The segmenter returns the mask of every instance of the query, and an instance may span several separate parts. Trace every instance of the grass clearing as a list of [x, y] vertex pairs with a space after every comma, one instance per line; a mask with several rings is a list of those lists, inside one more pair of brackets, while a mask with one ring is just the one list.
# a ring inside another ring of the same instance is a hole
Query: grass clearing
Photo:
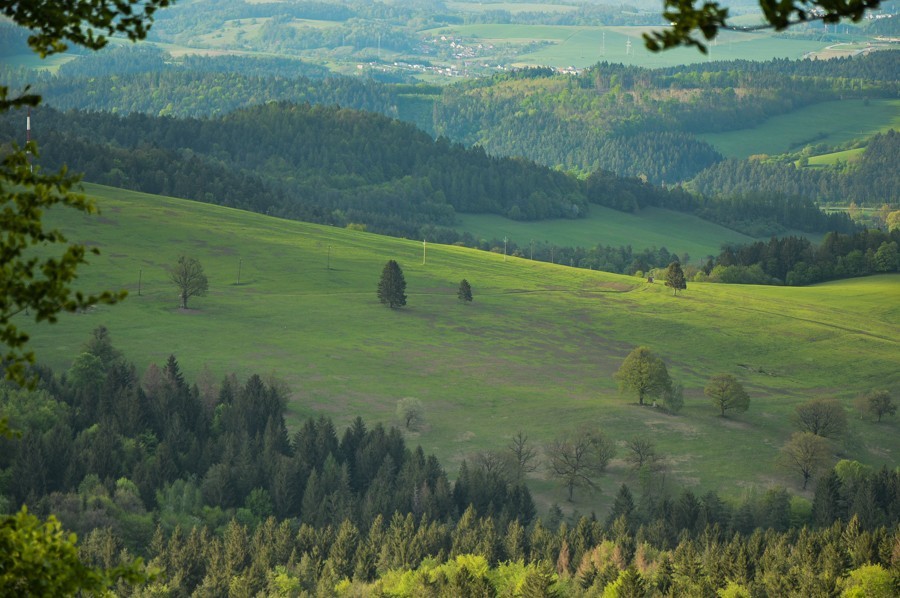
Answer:
[[805, 145], [823, 143], [835, 145], [856, 139], [869, 137], [892, 128], [900, 130], [900, 100], [844, 100], [815, 104], [787, 114], [775, 116], [757, 127], [720, 133], [698, 135], [699, 138], [709, 143], [727, 157], [742, 158], [759, 154], [773, 155], [801, 149]]
[[463, 214], [458, 215], [459, 224], [456, 228], [461, 231], [467, 231], [480, 238], [489, 239], [509, 237], [525, 252], [531, 241], [567, 246], [593, 247], [599, 244], [616, 247], [631, 245], [634, 250], [664, 247], [680, 255], [687, 251], [695, 262], [708, 255], [718, 255], [724, 243], [751, 243], [753, 238], [687, 214], [656, 208], [647, 208], [635, 214], [629, 214], [592, 204], [588, 218], [573, 220], [564, 219], [530, 222], [509, 220], [500, 216]]
[[852, 149], [815, 156], [810, 156], [807, 164], [811, 167], [834, 166], [840, 162], [845, 163], [857, 162], [865, 151], [865, 148], [856, 148]]
[[585, 68], [602, 61], [652, 68], [665, 67], [715, 60], [769, 60], [773, 58], [785, 58], [798, 59], [811, 52], [824, 49], [825, 42], [786, 39], [767, 32], [746, 33], [740, 32], [722, 32], [710, 46], [707, 56], [700, 53], [695, 49], [683, 48], [657, 53], [646, 51], [641, 35], [653, 28], [633, 26], [566, 26], [544, 25], [489, 24], [452, 26], [423, 32], [427, 36], [450, 35], [496, 44], [511, 43], [548, 42], [548, 44], [532, 52], [517, 57], [513, 66], [544, 66]]
[[[798, 493], [799, 481], [773, 472], [773, 457], [792, 431], [789, 417], [797, 404], [815, 396], [837, 396], [849, 405], [856, 393], [879, 386], [900, 394], [900, 276], [881, 276], [805, 288], [749, 287], [692, 283], [676, 298], [662, 284], [646, 284], [634, 278], [563, 267], [450, 246], [430, 245], [424, 266], [421, 243], [328, 227], [281, 220], [220, 207], [89, 185], [103, 213], [90, 219], [68, 210], [49, 214], [73, 239], [91, 243], [103, 252], [82, 270], [81, 289], [127, 288], [131, 295], [121, 304], [61, 317], [57, 324], [32, 327], [32, 349], [58, 372], [66, 369], [96, 326], [108, 326], [114, 343], [141, 370], [174, 354], [190, 380], [206, 365], [217, 377], [233, 371], [243, 378], [253, 372], [276, 375], [291, 387], [290, 425], [313, 413], [328, 413], [343, 427], [359, 414], [371, 422], [392, 423], [396, 400], [411, 395], [424, 402], [428, 429], [409, 438], [440, 458], [453, 477], [461, 459], [476, 451], [501, 449], [520, 428], [540, 443], [584, 422], [600, 426], [620, 442], [636, 434], [652, 434], [661, 452], [671, 457], [674, 480], [732, 496], [767, 485], [773, 476]], [[679, 416], [669, 416], [618, 395], [612, 376], [627, 353], [639, 343], [653, 347], [685, 388], [685, 408]], [[895, 418], [879, 425], [850, 419], [858, 443], [843, 455], [877, 466], [896, 466], [900, 436]], [[753, 398], [748, 413], [726, 420], [717, 417], [701, 391], [709, 375], [728, 372], [738, 376]], [[210, 280], [210, 295], [193, 299], [183, 312], [164, 268], [183, 254], [200, 259]], [[398, 259], [408, 283], [408, 308], [391, 311], [377, 302], [375, 291], [381, 268], [388, 259]], [[573, 506], [583, 512], [602, 508], [630, 474], [619, 461], [601, 482], [605, 494], [582, 498]], [[540, 504], [565, 501], [562, 489], [539, 476], [534, 485]], [[454, 295], [462, 277], [473, 285], [474, 303], [462, 306]]]

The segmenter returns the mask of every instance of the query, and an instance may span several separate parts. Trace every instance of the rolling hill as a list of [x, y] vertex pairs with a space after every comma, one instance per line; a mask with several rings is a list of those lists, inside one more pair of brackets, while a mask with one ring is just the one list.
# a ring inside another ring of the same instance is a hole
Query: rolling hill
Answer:
[[[141, 369], [175, 355], [190, 380], [206, 369], [214, 375], [261, 373], [279, 378], [292, 390], [288, 409], [294, 426], [306, 415], [324, 413], [343, 426], [359, 415], [372, 422], [393, 422], [397, 400], [418, 397], [425, 405], [427, 426], [407, 440], [437, 454], [452, 476], [461, 460], [474, 452], [501, 449], [519, 429], [540, 443], [585, 423], [603, 428], [620, 444], [636, 434], [651, 435], [668, 458], [675, 483], [718, 489], [725, 496], [737, 497], [779, 483], [798, 493], [800, 481], [774, 468], [776, 453], [792, 432], [791, 415], [798, 404], [815, 397], [836, 396], [849, 406], [856, 394], [878, 387], [900, 392], [896, 355], [900, 346], [900, 277], [883, 276], [801, 288], [692, 284], [676, 298], [664, 286], [629, 277], [568, 268], [451, 246], [427, 245], [424, 258], [422, 244], [338, 228], [282, 220], [221, 207], [89, 185], [102, 211], [100, 218], [59, 212], [48, 215], [73, 238], [97, 247], [103, 252], [83, 269], [83, 289], [127, 288], [131, 295], [121, 304], [63, 317], [58, 324], [34, 328], [32, 343], [41, 360], [59, 371], [66, 369], [96, 326], [108, 326], [114, 344]], [[612, 376], [625, 356], [637, 345], [647, 345], [664, 358], [673, 376], [685, 386], [685, 407], [677, 417], [642, 407], [618, 393]], [[877, 424], [851, 418], [851, 431], [834, 455], [894, 467], [900, 444], [896, 421]], [[701, 391], [708, 377], [718, 372], [735, 374], [751, 394], [751, 409], [743, 415], [720, 419]], [[166, 268], [183, 254], [199, 258], [210, 279], [210, 295], [192, 300], [190, 311], [179, 310], [175, 288], [167, 279]], [[374, 294], [381, 268], [387, 259], [397, 259], [405, 273], [409, 298], [407, 308], [393, 311], [379, 304]], [[583, 511], [601, 505], [629, 475], [622, 461], [615, 461], [601, 485], [605, 494], [574, 504]], [[541, 473], [530, 482], [541, 505], [564, 500], [563, 491]], [[475, 299], [471, 305], [459, 304], [455, 292], [462, 277], [471, 282]]]

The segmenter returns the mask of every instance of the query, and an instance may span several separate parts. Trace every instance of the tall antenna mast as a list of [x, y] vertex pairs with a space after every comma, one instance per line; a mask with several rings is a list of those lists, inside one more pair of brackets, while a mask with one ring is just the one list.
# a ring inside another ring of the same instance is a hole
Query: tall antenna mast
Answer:
[[[26, 143], [30, 145], [31, 139], [31, 112], [29, 107], [27, 111], [26, 124]], [[33, 172], [33, 168], [30, 148], [26, 148], [26, 153], [30, 171]]]

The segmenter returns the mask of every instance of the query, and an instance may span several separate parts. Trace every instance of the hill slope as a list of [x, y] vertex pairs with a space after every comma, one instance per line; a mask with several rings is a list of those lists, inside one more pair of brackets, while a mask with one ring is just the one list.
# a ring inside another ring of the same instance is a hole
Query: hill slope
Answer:
[[[347, 230], [280, 220], [220, 207], [92, 186], [103, 212], [99, 219], [53, 213], [72, 237], [98, 246], [103, 254], [84, 270], [83, 288], [126, 287], [132, 293], [124, 303], [62, 318], [58, 324], [34, 329], [33, 346], [41, 358], [59, 370], [66, 368], [94, 327], [107, 325], [116, 346], [141, 367], [174, 353], [190, 379], [207, 365], [214, 375], [268, 371], [291, 386], [291, 414], [327, 413], [343, 425], [359, 414], [371, 421], [391, 422], [398, 399], [413, 395], [426, 406], [427, 429], [411, 438], [453, 469], [467, 453], [501, 448], [518, 429], [541, 443], [581, 423], [598, 424], [620, 442], [637, 434], [652, 434], [679, 482], [719, 488], [725, 496], [777, 482], [799, 491], [798, 481], [774, 470], [773, 459], [792, 431], [790, 417], [796, 404], [817, 396], [837, 396], [849, 404], [857, 393], [878, 387], [900, 392], [896, 357], [900, 343], [900, 278], [884, 276], [805, 288], [777, 288], [692, 284], [679, 296], [635, 278], [568, 268], [449, 246], [428, 245], [424, 265], [422, 244]], [[685, 385], [686, 406], [678, 417], [640, 408], [618, 394], [611, 376], [628, 352], [639, 343], [650, 346], [666, 360], [674, 377]], [[850, 438], [834, 452], [878, 466], [895, 465], [900, 443], [895, 421], [877, 425], [852, 419]], [[727, 372], [738, 376], [753, 397], [749, 413], [720, 419], [701, 393], [708, 376]], [[179, 310], [175, 289], [164, 270], [183, 253], [200, 259], [210, 277], [210, 295], [193, 300], [189, 311]], [[379, 304], [374, 293], [381, 268], [387, 259], [398, 259], [408, 280], [408, 308], [392, 311]], [[539, 478], [531, 483], [545, 504], [565, 497], [552, 482]], [[457, 303], [456, 288], [463, 277], [471, 282], [476, 300], [470, 306]], [[616, 461], [602, 485], [608, 496], [628, 471]], [[580, 510], [597, 505], [586, 498]]]

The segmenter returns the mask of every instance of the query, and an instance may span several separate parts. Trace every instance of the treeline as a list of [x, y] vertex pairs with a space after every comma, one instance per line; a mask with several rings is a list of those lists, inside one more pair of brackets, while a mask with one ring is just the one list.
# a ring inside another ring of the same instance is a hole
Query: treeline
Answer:
[[792, 236], [772, 239], [767, 242], [758, 242], [738, 247], [726, 246], [717, 258], [709, 261], [694, 280], [743, 284], [783, 284], [799, 286], [836, 279], [900, 271], [900, 229], [895, 229], [889, 233], [878, 230], [866, 230], [851, 234], [829, 233], [818, 247], [806, 238]]
[[[576, 218], [587, 212], [587, 202], [576, 179], [524, 160], [491, 158], [478, 148], [466, 149], [445, 139], [434, 140], [413, 126], [373, 114], [331, 107], [271, 103], [213, 119], [152, 118], [137, 114], [124, 117], [98, 113], [71, 112], [63, 114], [46, 108], [32, 115], [33, 135], [42, 143], [41, 165], [52, 169], [64, 163], [90, 181], [251, 209], [280, 216], [334, 224], [365, 223], [372, 230], [386, 234], [417, 237], [423, 224], [453, 225], [455, 212], [492, 212], [518, 219]], [[13, 121], [6, 119], [6, 136], [15, 138]], [[265, 184], [253, 190], [259, 180]]]
[[852, 201], [860, 205], [900, 204], [900, 190], [897, 185], [896, 164], [897, 157], [900, 153], [900, 134], [892, 129], [884, 133], [879, 133], [871, 138], [857, 161], [841, 169], [831, 168], [806, 168], [795, 165], [793, 156], [788, 162], [765, 159], [735, 160], [731, 159], [722, 161], [707, 168], [691, 180], [687, 186], [703, 195], [726, 196], [739, 196], [751, 194], [776, 194], [801, 197], [825, 203], [847, 204]]
[[225, 114], [238, 109], [274, 101], [335, 105], [378, 113], [396, 117], [398, 97], [393, 88], [365, 78], [326, 77], [326, 69], [296, 59], [278, 58], [250, 58], [235, 56], [208, 57], [188, 56], [176, 59], [152, 46], [112, 48], [62, 65], [56, 74], [38, 73], [1, 66], [4, 80], [14, 90], [30, 83], [33, 92], [41, 94], [46, 104], [64, 111], [70, 109], [100, 111], [120, 114], [141, 113], [154, 116], [199, 117]]
[[[333, 107], [268, 103], [216, 118], [194, 119], [154, 118], [138, 114], [123, 116], [89, 112], [60, 112], [45, 108], [32, 114], [33, 135], [42, 144], [41, 165], [51, 168], [66, 164], [93, 182], [231, 206], [284, 217], [344, 226], [350, 223], [364, 223], [372, 232], [416, 238], [441, 226], [441, 242], [465, 241], [451, 232], [457, 212], [498, 214], [517, 220], [582, 217], [592, 203], [630, 212], [651, 206], [687, 212], [753, 234], [777, 234], [789, 229], [851, 232], [855, 227], [845, 214], [824, 215], [812, 201], [774, 196], [701, 199], [678, 187], [664, 189], [637, 178], [621, 178], [599, 169], [584, 180], [522, 160], [489, 157], [481, 148], [466, 149], [443, 138], [435, 140], [410, 125], [372, 114]], [[14, 115], [7, 116], [5, 134], [10, 140], [16, 138]]]
[[[716, 524], [704, 524], [697, 532], [690, 526], [670, 541], [660, 534], [661, 528], [696, 524], [710, 513], [707, 502], [687, 492], [670, 505], [668, 525], [662, 517], [651, 526], [631, 527], [631, 516], [623, 515], [607, 525], [591, 517], [580, 517], [571, 525], [548, 526], [539, 520], [529, 528], [514, 522], [499, 530], [492, 519], [469, 509], [454, 526], [408, 516], [379, 517], [361, 529], [349, 521], [322, 529], [270, 518], [254, 529], [231, 520], [220, 536], [204, 528], [177, 528], [170, 535], [157, 531], [149, 551], [150, 564], [161, 569], [160, 578], [148, 588], [184, 594], [264, 595], [395, 596], [592, 596], [609, 594], [630, 596], [713, 595], [729, 590], [732, 595], [834, 595], [845, 590], [862, 589], [860, 595], [883, 597], [895, 595], [898, 576], [897, 549], [900, 538], [894, 526], [865, 526], [858, 515], [818, 529], [781, 530], [785, 497], [770, 492], [763, 501], [776, 509], [771, 517], [778, 527], [735, 533]], [[121, 556], [121, 542], [110, 530], [98, 529], [81, 545], [81, 557], [97, 565], [113, 565]], [[890, 482], [885, 492], [897, 492], [896, 475], [885, 472], [881, 477]]]
[[38, 390], [28, 391], [5, 385], [0, 391], [0, 406], [11, 428], [24, 431], [20, 439], [0, 439], [0, 507], [13, 511], [24, 503], [35, 513], [53, 513], [69, 528], [85, 538], [96, 528], [111, 528], [132, 553], [145, 553], [157, 524], [168, 533], [179, 526], [185, 531], [195, 526], [221, 530], [232, 518], [254, 528], [267, 517], [294, 519], [319, 530], [338, 527], [344, 520], [360, 527], [395, 516], [418, 521], [455, 522], [472, 503], [505, 527], [512, 520], [528, 526], [536, 512], [528, 488], [477, 466], [472, 468], [453, 486], [436, 458], [409, 448], [397, 428], [368, 427], [359, 417], [341, 434], [329, 418], [308, 419], [294, 434], [288, 434], [283, 417], [286, 395], [276, 384], [254, 375], [242, 383], [230, 375], [217, 385], [207, 376], [194, 384], [187, 383], [174, 356], [161, 368], [152, 365], [143, 376], [112, 347], [107, 330], [100, 327], [62, 377], [41, 369]]

